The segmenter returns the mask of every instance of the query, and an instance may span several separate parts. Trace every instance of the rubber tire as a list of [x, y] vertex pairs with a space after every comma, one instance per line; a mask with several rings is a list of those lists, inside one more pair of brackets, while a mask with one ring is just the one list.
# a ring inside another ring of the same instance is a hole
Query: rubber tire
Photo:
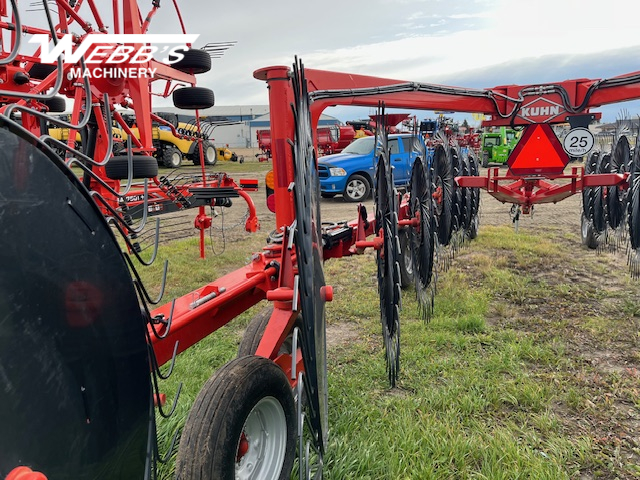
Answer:
[[42, 80], [49, 76], [48, 75], [57, 70], [57, 64], [45, 64], [37, 63], [33, 64], [28, 73], [31, 78], [37, 80]]
[[487, 152], [483, 152], [482, 159], [482, 167], [487, 168], [488, 168], [489, 164], [488, 158], [488, 154]]
[[[158, 172], [158, 164], [156, 159], [150, 156], [134, 155], [133, 158], [133, 179], [144, 178], [153, 178], [157, 176]], [[128, 179], [128, 159], [126, 155], [115, 156], [110, 159], [105, 166], [105, 172], [107, 177], [113, 180], [124, 180]]]
[[249, 355], [254, 355], [258, 347], [273, 311], [273, 307], [269, 306], [264, 308], [254, 316], [247, 326], [244, 334], [238, 348], [238, 357]]
[[598, 243], [595, 234], [593, 226], [584, 214], [581, 217], [581, 236], [582, 244], [593, 250], [598, 247]]
[[[184, 57], [178, 61], [170, 64], [172, 68], [186, 73], [197, 74], [205, 73], [211, 70], [212, 64], [210, 55], [206, 51], [199, 49], [189, 49], [180, 52]], [[169, 60], [171, 61], [175, 56], [169, 54]]]
[[[398, 232], [399, 243], [400, 247], [398, 261], [400, 269], [400, 283], [402, 289], [406, 289], [414, 283], [414, 279], [411, 247], [408, 233], [403, 229]], [[407, 258], [411, 263], [411, 268], [407, 264]]]
[[[343, 195], [344, 200], [348, 202], [359, 202], [367, 200], [369, 198], [371, 191], [371, 186], [369, 182], [366, 178], [361, 175], [357, 174], [352, 174], [347, 181]], [[357, 181], [362, 182], [365, 186], [365, 190], [364, 194], [360, 197], [354, 197], [349, 194], [347, 188], [351, 181]]]
[[64, 112], [67, 107], [65, 98], [60, 96], [55, 96], [50, 99], [42, 100], [41, 103], [47, 106], [50, 113], [57, 113]]
[[180, 441], [176, 465], [176, 480], [206, 480], [222, 478], [227, 479], [235, 478], [235, 468], [238, 445], [246, 419], [253, 408], [259, 401], [267, 397], [274, 397], [283, 409], [286, 421], [287, 437], [282, 469], [278, 478], [282, 480], [289, 479], [296, 453], [296, 437], [297, 421], [295, 405], [290, 384], [282, 369], [269, 359], [255, 356], [244, 356], [230, 361], [217, 371], [205, 384], [195, 400], [185, 424]]
[[[213, 144], [207, 140], [203, 140], [203, 152], [205, 159], [205, 165], [211, 166], [215, 166], [217, 163], [217, 152]], [[191, 155], [194, 165], [201, 165], [200, 159], [199, 146], [196, 142], [193, 153]], [[207, 161], [208, 153], [212, 153], [212, 160]]]
[[[273, 312], [273, 306], [267, 306], [253, 317], [246, 329], [238, 349], [238, 356], [254, 355], [264, 334], [266, 327]], [[292, 336], [290, 333], [285, 339], [279, 351], [279, 354], [292, 354]], [[294, 327], [298, 327], [302, 334], [302, 317], [299, 315], [295, 322]]]
[[[165, 167], [170, 168], [179, 168], [182, 163], [182, 152], [176, 147], [172, 145], [163, 147], [162, 158], [162, 162]], [[178, 159], [176, 162], [176, 157]], [[175, 156], [178, 155], [178, 157]]]
[[467, 234], [469, 238], [469, 239], [474, 240], [473, 239], [477, 238], [479, 225], [479, 219], [478, 214], [477, 214], [472, 217], [470, 225], [468, 231], [467, 229]]
[[202, 87], [185, 87], [174, 90], [172, 96], [174, 105], [176, 108], [193, 110], [196, 109], [204, 109], [212, 107], [215, 103], [214, 94], [212, 90]]

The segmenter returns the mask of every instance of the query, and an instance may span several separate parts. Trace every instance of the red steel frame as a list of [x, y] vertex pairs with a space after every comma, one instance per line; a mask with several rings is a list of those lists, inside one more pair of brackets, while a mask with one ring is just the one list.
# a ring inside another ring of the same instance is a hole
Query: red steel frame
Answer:
[[[167, 335], [161, 339], [152, 334], [154, 352], [160, 365], [171, 360], [176, 344], [179, 352], [184, 351], [252, 306], [265, 299], [273, 303], [274, 311], [257, 351], [258, 355], [273, 359], [290, 375], [292, 366], [290, 355], [278, 355], [279, 348], [293, 327], [297, 314], [293, 309], [296, 266], [295, 251], [286, 248], [288, 232], [287, 228], [295, 219], [293, 195], [289, 188], [294, 179], [294, 165], [289, 140], [294, 138], [294, 122], [291, 106], [293, 98], [289, 67], [275, 66], [256, 70], [254, 77], [267, 83], [269, 91], [273, 164], [275, 180], [276, 228], [284, 231], [284, 243], [266, 246], [263, 251], [255, 254], [249, 264], [151, 311], [152, 320], [171, 319], [170, 323], [159, 323], [155, 330]], [[316, 130], [320, 115], [326, 107], [336, 105], [356, 105], [376, 107], [381, 100], [387, 107], [484, 113], [494, 116], [494, 125], [509, 124], [524, 125], [531, 122], [522, 117], [502, 118], [500, 114], [506, 114], [519, 104], [517, 100], [524, 88], [519, 86], [504, 86], [491, 89], [494, 98], [471, 96], [456, 90], [445, 93], [410, 91], [359, 96], [358, 89], [390, 86], [409, 83], [404, 81], [310, 69], [305, 69], [309, 92], [353, 90], [354, 95], [330, 96], [311, 103], [312, 132]], [[490, 170], [487, 178], [463, 177], [456, 179], [460, 185], [483, 188], [500, 200], [524, 204], [558, 201], [588, 186], [603, 185], [626, 185], [626, 176], [616, 174], [585, 176], [580, 168], [573, 168], [571, 174], [532, 178], [509, 175], [501, 177], [496, 169]], [[588, 89], [599, 81], [581, 79], [561, 82], [573, 105], [584, 103], [583, 113], [600, 105], [640, 98], [640, 81], [629, 85], [600, 88], [585, 101]], [[140, 130], [140, 151], [152, 152], [150, 80], [140, 79], [140, 83], [133, 83], [111, 92], [114, 104], [127, 102], [131, 98]], [[325, 259], [360, 253], [367, 248], [381, 248], [381, 238], [366, 239], [376, 231], [372, 216], [365, 222], [359, 214], [358, 219], [348, 224], [352, 236], [342, 240], [325, 252]], [[147, 26], [142, 17], [134, 0], [122, 0], [122, 12], [113, 1], [116, 26], [122, 13], [123, 33], [143, 33]], [[105, 30], [92, 0], [86, 0], [96, 18], [97, 31], [83, 21], [69, 3], [59, 0], [60, 31], [68, 31], [65, 11], [91, 35]], [[170, 91], [169, 85], [173, 80], [194, 86], [195, 77], [150, 61], [160, 72], [155, 80], [167, 80], [166, 94]], [[62, 91], [77, 102], [74, 118], [77, 122], [82, 98], [76, 85], [67, 82]], [[559, 104], [559, 95], [537, 85], [529, 95]], [[106, 126], [102, 124], [95, 154], [98, 159], [107, 154]], [[51, 76], [28, 90], [33, 93], [43, 92], [52, 86], [55, 77]], [[38, 131], [36, 118], [25, 113], [23, 123], [34, 132]], [[415, 219], [408, 218], [405, 204], [400, 211], [401, 225], [411, 225]], [[97, 85], [93, 100], [101, 101], [100, 94], [111, 86]], [[556, 186], [547, 180], [569, 179], [565, 185]], [[297, 354], [297, 369], [302, 369], [302, 355]], [[6, 1], [0, 1], [0, 10], [7, 12]], [[11, 75], [13, 66], [6, 66], [5, 73]], [[509, 186], [500, 185], [502, 180], [513, 181]], [[90, 187], [100, 192], [102, 188], [98, 183]], [[34, 105], [32, 101], [19, 100], [21, 104]], [[105, 178], [103, 167], [98, 167], [98, 173]], [[0, 28], [10, 28], [6, 22], [0, 22]], [[639, 72], [617, 78], [633, 77]], [[326, 296], [330, 301], [331, 295], [328, 287]], [[114, 188], [119, 188], [119, 182], [114, 182]], [[35, 32], [25, 27], [25, 32]]]
[[[167, 338], [154, 343], [160, 362], [169, 360], [175, 342], [179, 341], [181, 351], [228, 322], [237, 314], [264, 299], [272, 300], [275, 308], [258, 350], [258, 354], [275, 360], [289, 372], [290, 359], [277, 353], [281, 344], [293, 326], [297, 312], [292, 311], [293, 292], [292, 287], [295, 270], [295, 255], [282, 248], [277, 253], [270, 245], [263, 253], [257, 254], [251, 264], [177, 300], [173, 313], [173, 322]], [[346, 105], [377, 106], [379, 101], [384, 101], [387, 107], [484, 113], [492, 115], [510, 111], [516, 104], [500, 95], [516, 97], [522, 86], [499, 87], [490, 90], [496, 94], [497, 101], [460, 94], [444, 94], [419, 92], [385, 93], [368, 96], [356, 95], [358, 89], [404, 84], [409, 82], [374, 77], [310, 69], [304, 69], [310, 92], [329, 90], [353, 90], [355, 94], [314, 101], [311, 105], [312, 130], [316, 130], [318, 119], [327, 106]], [[284, 228], [292, 224], [295, 217], [293, 194], [288, 187], [294, 181], [293, 160], [289, 140], [294, 138], [294, 121], [290, 106], [293, 102], [289, 67], [274, 66], [256, 70], [254, 77], [267, 83], [269, 95], [272, 151], [273, 158], [276, 228]], [[490, 169], [487, 178], [475, 177], [460, 177], [456, 179], [461, 186], [484, 188], [500, 200], [523, 204], [558, 201], [580, 191], [583, 187], [602, 185], [626, 185], [627, 174], [608, 174], [584, 176], [582, 168], [573, 168], [570, 175], [558, 174], [551, 177], [518, 177], [511, 175], [500, 176], [497, 169]], [[324, 252], [326, 259], [360, 253], [366, 248], [380, 248], [380, 238], [366, 239], [375, 232], [375, 223], [371, 215], [365, 223], [358, 214], [358, 219], [348, 223], [353, 233]], [[634, 85], [597, 90], [585, 105], [584, 112], [595, 106], [640, 98], [640, 82]], [[577, 105], [584, 100], [585, 91], [598, 80], [570, 80], [560, 84], [573, 95], [570, 100]], [[191, 310], [192, 298], [203, 296], [222, 287], [226, 289], [205, 308]], [[407, 217], [406, 204], [400, 209], [400, 224], [409, 226], [414, 220]], [[161, 313], [168, 317], [171, 306], [167, 305], [151, 313]], [[278, 276], [270, 266], [275, 258], [280, 264]], [[549, 180], [569, 179], [564, 185], [556, 185]], [[518, 125], [528, 124], [524, 119], [516, 118], [514, 123]], [[508, 186], [501, 185], [501, 181], [512, 181]], [[553, 93], [548, 97], [557, 102]]]

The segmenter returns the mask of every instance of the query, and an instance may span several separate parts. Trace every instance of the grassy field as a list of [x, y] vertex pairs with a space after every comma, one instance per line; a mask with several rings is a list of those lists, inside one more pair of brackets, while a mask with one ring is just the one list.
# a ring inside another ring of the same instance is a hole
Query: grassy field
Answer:
[[[413, 289], [404, 291], [401, 319], [401, 368], [398, 386], [390, 390], [385, 369], [373, 253], [325, 262], [325, 277], [335, 290], [335, 300], [327, 305], [330, 439], [325, 464], [325, 479], [617, 479], [640, 478], [640, 301], [640, 286], [629, 278], [623, 256], [599, 255], [581, 248], [577, 235], [550, 228], [544, 235], [516, 234], [510, 226], [499, 227], [483, 226], [477, 239], [459, 252], [448, 271], [440, 271], [434, 316], [428, 324], [421, 320]], [[179, 356], [173, 377], [161, 386], [171, 399], [181, 381], [184, 385], [175, 417], [159, 421], [161, 452], [167, 447], [171, 436], [180, 428], [200, 387], [217, 368], [234, 357], [245, 327], [260, 305]], [[197, 243], [191, 239], [162, 246], [159, 257], [171, 259], [167, 298], [182, 294], [238, 266], [263, 245], [263, 234], [233, 243], [223, 256], [197, 260]], [[143, 269], [148, 284], [157, 284], [161, 266], [159, 260], [153, 269]], [[162, 468], [160, 478], [172, 478], [173, 463]]]

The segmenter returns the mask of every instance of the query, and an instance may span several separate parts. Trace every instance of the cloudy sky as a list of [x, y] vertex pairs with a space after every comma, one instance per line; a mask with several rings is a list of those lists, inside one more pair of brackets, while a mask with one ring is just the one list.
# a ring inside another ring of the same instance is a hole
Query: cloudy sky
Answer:
[[[595, 1], [591, 0], [371, 0], [365, 1], [251, 0], [216, 2], [209, 0], [180, 1], [184, 21], [189, 32], [200, 34], [196, 47], [211, 42], [237, 41], [221, 59], [214, 59], [212, 71], [200, 77], [200, 85], [213, 88], [217, 105], [268, 104], [266, 84], [253, 78], [253, 70], [272, 65], [291, 65], [297, 54], [307, 67], [415, 81], [479, 88], [510, 84], [533, 84], [577, 78], [605, 78], [640, 70], [640, 7], [637, 2], [626, 0]], [[154, 18], [152, 32], [179, 33], [172, 4], [165, 0], [160, 13]], [[599, 110], [612, 120], [624, 108], [635, 114], [640, 112], [640, 103], [629, 102]], [[354, 115], [350, 112], [338, 112], [326, 111], [344, 120]]]

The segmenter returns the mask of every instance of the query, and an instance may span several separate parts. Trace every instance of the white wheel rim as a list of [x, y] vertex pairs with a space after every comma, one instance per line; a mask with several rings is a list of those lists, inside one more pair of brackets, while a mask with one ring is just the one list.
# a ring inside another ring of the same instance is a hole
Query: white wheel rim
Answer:
[[208, 146], [205, 151], [205, 154], [207, 162], [212, 162], [215, 157], [216, 153], [214, 148], [210, 146]]
[[347, 188], [347, 193], [351, 198], [358, 199], [364, 196], [366, 188], [363, 182], [359, 180], [353, 180], [348, 183]]
[[286, 451], [287, 439], [287, 426], [284, 410], [279, 402], [273, 397], [269, 396], [261, 399], [250, 412], [243, 428], [243, 432], [248, 443], [248, 449], [245, 455], [236, 464], [235, 478], [239, 480], [252, 479], [269, 479], [278, 478], [281, 472]]
[[172, 155], [172, 165], [175, 167], [179, 166], [181, 163], [181, 154], [177, 152], [174, 152]]

